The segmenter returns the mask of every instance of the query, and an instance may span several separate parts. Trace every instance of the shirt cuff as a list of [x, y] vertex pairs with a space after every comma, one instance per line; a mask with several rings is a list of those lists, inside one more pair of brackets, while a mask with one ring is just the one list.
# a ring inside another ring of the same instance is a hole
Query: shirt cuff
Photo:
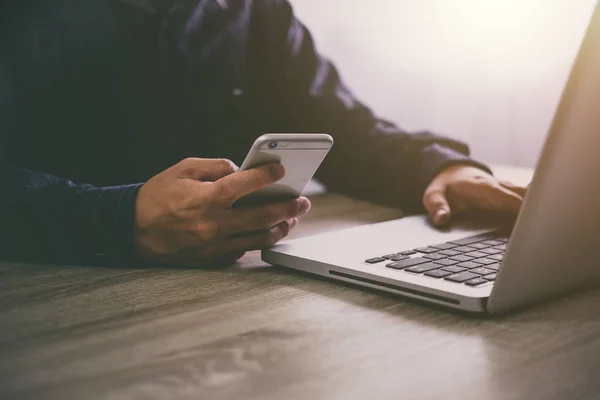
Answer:
[[92, 205], [91, 210], [91, 229], [92, 239], [91, 250], [95, 263], [113, 265], [132, 265], [136, 260], [134, 248], [135, 206], [138, 192], [142, 184], [124, 185], [125, 186], [91, 188], [82, 193], [85, 202], [89, 201]]

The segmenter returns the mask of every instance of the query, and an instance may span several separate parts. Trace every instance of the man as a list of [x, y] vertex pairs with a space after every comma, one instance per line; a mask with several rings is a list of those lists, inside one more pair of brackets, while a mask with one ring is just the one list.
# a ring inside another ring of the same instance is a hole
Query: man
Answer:
[[255, 138], [267, 132], [327, 132], [334, 137], [336, 144], [316, 176], [331, 189], [355, 197], [417, 211], [425, 207], [435, 225], [445, 225], [452, 215], [470, 209], [516, 213], [522, 202], [522, 189], [498, 182], [486, 167], [470, 159], [465, 144], [425, 132], [410, 134], [376, 117], [347, 90], [334, 67], [317, 53], [310, 35], [285, 0], [3, 0], [0, 25], [0, 131], [2, 135], [0, 169], [0, 258], [36, 262], [130, 265], [135, 262], [201, 266], [234, 261], [250, 250], [268, 247], [285, 237], [311, 205], [307, 199], [234, 210], [230, 205], [241, 196], [280, 179], [286, 172], [277, 164], [239, 173], [231, 160], [240, 163]]

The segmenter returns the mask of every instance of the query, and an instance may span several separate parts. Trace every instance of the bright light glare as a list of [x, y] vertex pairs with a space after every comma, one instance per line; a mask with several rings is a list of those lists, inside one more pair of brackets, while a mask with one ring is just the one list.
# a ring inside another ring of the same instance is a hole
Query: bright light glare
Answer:
[[465, 22], [471, 23], [464, 28], [486, 29], [490, 30], [499, 29], [506, 31], [511, 29], [521, 24], [535, 19], [535, 12], [538, 7], [543, 7], [545, 1], [541, 0], [459, 0], [446, 2], [446, 7], [455, 9], [458, 14], [464, 18]]
[[563, 87], [597, 0], [292, 0], [296, 12], [309, 26], [313, 32], [320, 50], [334, 61], [353, 90], [378, 113], [409, 129], [430, 129], [451, 134], [471, 143], [477, 154], [490, 161], [528, 165], [534, 164]]

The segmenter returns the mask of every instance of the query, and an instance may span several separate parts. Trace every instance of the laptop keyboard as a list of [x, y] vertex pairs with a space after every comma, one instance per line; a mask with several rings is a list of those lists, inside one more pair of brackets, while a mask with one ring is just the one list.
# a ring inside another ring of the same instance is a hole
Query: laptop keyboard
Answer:
[[478, 235], [458, 240], [385, 255], [365, 260], [367, 264], [376, 265], [385, 263], [385, 267], [415, 274], [420, 274], [435, 279], [441, 279], [451, 282], [476, 287], [494, 282], [506, 249], [508, 234], [499, 232]]

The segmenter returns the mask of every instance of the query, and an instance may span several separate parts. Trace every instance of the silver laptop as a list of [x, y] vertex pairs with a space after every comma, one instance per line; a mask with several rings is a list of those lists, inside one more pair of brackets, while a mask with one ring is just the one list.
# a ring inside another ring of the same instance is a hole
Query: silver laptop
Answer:
[[262, 258], [266, 262], [470, 312], [496, 314], [523, 307], [535, 302], [600, 283], [600, 6], [597, 6], [569, 79], [549, 133], [524, 205], [513, 229], [504, 231], [493, 227], [456, 226], [448, 231], [440, 232], [431, 227], [424, 216], [416, 216], [288, 241], [262, 253]]

